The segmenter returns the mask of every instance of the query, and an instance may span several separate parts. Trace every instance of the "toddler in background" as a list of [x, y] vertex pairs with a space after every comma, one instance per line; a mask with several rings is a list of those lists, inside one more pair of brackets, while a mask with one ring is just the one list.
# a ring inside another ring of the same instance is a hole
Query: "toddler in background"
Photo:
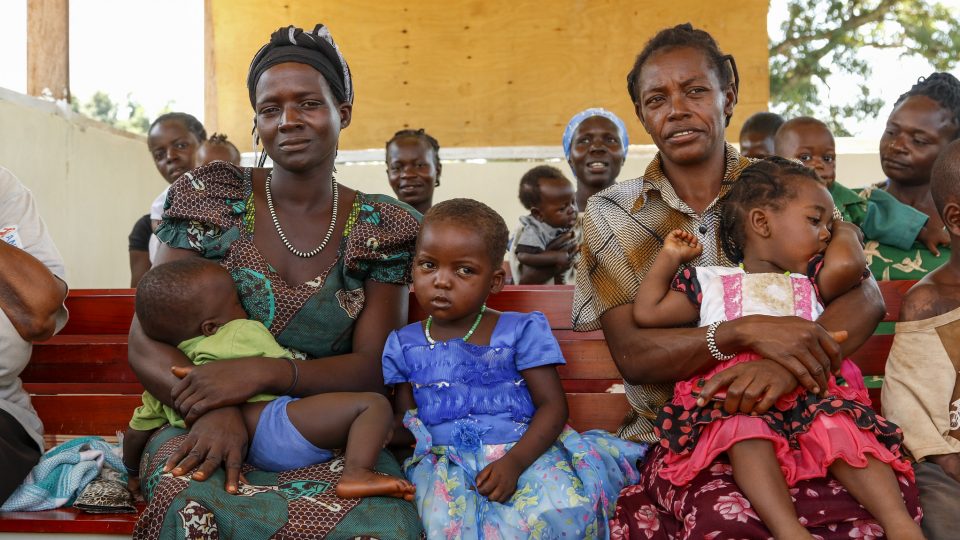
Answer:
[[577, 219], [573, 184], [555, 167], [543, 165], [530, 170], [521, 177], [519, 192], [520, 201], [531, 214], [520, 217], [520, 224], [514, 235], [509, 254], [510, 269], [515, 282], [519, 284], [543, 284], [548, 283], [561, 284], [574, 282], [574, 259], [578, 247], [574, 240], [572, 229]]
[[778, 130], [774, 139], [776, 155], [786, 158], [799, 160], [805, 165], [814, 169], [828, 189], [836, 207], [840, 212], [844, 220], [860, 227], [866, 239], [908, 250], [918, 240], [934, 254], [939, 254], [938, 244], [948, 245], [949, 239], [943, 231], [930, 231], [925, 226], [929, 217], [924, 213], [901, 202], [887, 192], [880, 189], [869, 188], [855, 191], [836, 182], [836, 153], [834, 137], [826, 124], [812, 117], [798, 117], [785, 122]]
[[[256, 395], [240, 406], [250, 439], [247, 462], [265, 471], [284, 471], [329, 461], [334, 455], [328, 448], [346, 448], [343, 476], [335, 491], [341, 497], [389, 496], [413, 499], [413, 486], [405, 480], [380, 474], [373, 470], [379, 453], [392, 434], [393, 414], [389, 401], [381, 394], [340, 392], [303, 397]], [[294, 353], [280, 346], [267, 328], [258, 321], [248, 319], [229, 272], [218, 264], [203, 258], [191, 257], [156, 266], [144, 275], [136, 292], [136, 314], [145, 334], [155, 340], [175, 346], [195, 365], [234, 358], [257, 357], [277, 358], [290, 363], [293, 384], [289, 388], [296, 387], [298, 368]], [[168, 424], [184, 429], [185, 423], [177, 411], [144, 392], [142, 406], [136, 409], [123, 439], [123, 460], [129, 474], [131, 491], [138, 493], [141, 456], [151, 432]], [[176, 375], [183, 377], [187, 368], [177, 368]]]
[[904, 297], [894, 339], [886, 365], [882, 396], [883, 411], [888, 418], [902, 426], [905, 446], [915, 460], [914, 468], [924, 514], [922, 525], [924, 533], [932, 540], [955, 538], [960, 510], [960, 141], [954, 141], [943, 150], [934, 164], [931, 175], [931, 195], [951, 238], [950, 260], [916, 283]]
[[397, 437], [417, 446], [403, 468], [416, 487], [416, 504], [429, 539], [609, 538], [609, 524], [620, 489], [638, 482], [637, 463], [647, 448], [596, 429], [580, 434], [565, 426], [569, 411], [556, 367], [566, 362], [543, 313], [500, 312], [486, 307], [486, 299], [503, 287], [504, 273], [501, 267], [509, 235], [503, 219], [487, 205], [468, 199], [452, 199], [433, 206], [424, 216], [414, 257], [413, 282], [417, 301], [429, 318], [390, 333], [383, 352], [384, 382], [395, 387], [397, 416], [403, 416], [403, 426], [397, 427]]
[[[799, 481], [832, 475], [880, 522], [890, 538], [922, 538], [920, 530], [907, 511], [894, 470], [912, 477], [912, 468], [900, 457], [901, 431], [871, 410], [860, 371], [847, 359], [841, 369], [849, 384], [843, 386], [833, 374], [820, 396], [801, 387], [784, 396], [761, 396], [761, 401], [774, 405], [763, 413], [752, 415], [727, 412], [719, 401], [705, 402], [701, 392], [706, 380], [733, 365], [760, 359], [751, 352], [725, 355], [715, 347], [714, 334], [724, 321], [752, 315], [795, 316], [816, 321], [826, 304], [855, 287], [868, 274], [856, 227], [832, 220], [834, 208], [829, 194], [812, 170], [775, 156], [755, 163], [745, 168], [721, 204], [721, 239], [726, 256], [740, 267], [680, 267], [699, 257], [703, 249], [692, 231], [676, 230], [670, 233], [635, 295], [634, 318], [640, 327], [671, 327], [694, 321], [707, 328], [707, 343], [712, 355], [720, 361], [708, 372], [675, 384], [673, 399], [662, 408], [657, 419], [657, 431], [668, 451], [660, 476], [679, 486], [687, 483], [725, 452], [729, 458], [735, 481], [775, 538], [813, 538], [800, 522], [788, 489]], [[842, 341], [847, 335], [841, 331], [834, 338]]]
[[762, 159], [774, 155], [774, 136], [784, 122], [783, 118], [777, 114], [769, 112], [758, 112], [748, 118], [742, 126], [739, 137], [740, 151], [741, 155], [751, 158]]
[[214, 133], [205, 141], [200, 146], [197, 152], [197, 167], [203, 166], [215, 161], [224, 161], [239, 166], [241, 163], [241, 154], [234, 144], [228, 140], [225, 134]]

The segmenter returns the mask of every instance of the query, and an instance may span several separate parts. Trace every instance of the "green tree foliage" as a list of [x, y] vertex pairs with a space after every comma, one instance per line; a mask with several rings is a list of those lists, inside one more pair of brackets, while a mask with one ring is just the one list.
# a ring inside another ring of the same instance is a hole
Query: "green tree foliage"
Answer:
[[[858, 55], [859, 50], [866, 47], [899, 50], [902, 56], [922, 56], [940, 71], [952, 69], [957, 62], [960, 49], [960, 23], [955, 14], [939, 2], [922, 0], [788, 0], [788, 16], [781, 26], [782, 39], [770, 42], [770, 91], [774, 109], [788, 116], [812, 115], [828, 122], [836, 135], [850, 135], [844, 126], [845, 121], [875, 117], [883, 105], [865, 82], [874, 69], [896, 69], [896, 66], [871, 66]], [[830, 75], [850, 77], [858, 82], [859, 94], [847, 97], [831, 96], [829, 104], [821, 97]]]
[[[93, 119], [124, 130], [140, 134], [146, 134], [150, 124], [150, 120], [141, 104], [128, 95], [125, 104], [115, 103], [108, 94], [102, 91], [97, 91], [85, 103], [80, 103], [75, 96], [71, 98], [71, 107], [74, 111]], [[158, 115], [171, 111], [169, 102]]]

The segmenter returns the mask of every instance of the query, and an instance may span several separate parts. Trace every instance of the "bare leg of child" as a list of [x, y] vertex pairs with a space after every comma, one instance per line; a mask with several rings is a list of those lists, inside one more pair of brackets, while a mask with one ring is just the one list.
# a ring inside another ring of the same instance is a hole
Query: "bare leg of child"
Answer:
[[735, 443], [727, 452], [733, 471], [734, 479], [761, 519], [776, 539], [809, 539], [814, 538], [799, 521], [794, 504], [789, 494], [787, 485], [775, 454], [772, 441], [760, 439], [752, 439]]
[[888, 538], [903, 539], [924, 539], [920, 526], [916, 524], [906, 509], [896, 476], [890, 466], [867, 455], [867, 467], [858, 469], [841, 460], [835, 461], [829, 468], [831, 473], [850, 493], [882, 526]]
[[[289, 403], [287, 407], [287, 414], [291, 422], [306, 439], [319, 448], [345, 448], [344, 470], [335, 492], [341, 498], [351, 498], [375, 496], [388, 496], [412, 500], [415, 492], [414, 486], [407, 480], [376, 472], [374, 468], [379, 454], [391, 437], [394, 420], [394, 415], [389, 401], [382, 395], [375, 393], [330, 393], [314, 395]], [[252, 439], [259, 415], [257, 411], [254, 418], [247, 418], [248, 429]], [[247, 404], [244, 409], [263, 409], [255, 404]]]
[[140, 491], [140, 479], [138, 474], [131, 474], [129, 471], [139, 471], [141, 457], [148, 441], [152, 431], [139, 431], [128, 427], [124, 434], [123, 438], [122, 459], [125, 466], [128, 470], [128, 477], [127, 487], [136, 500], [142, 500], [142, 495]]

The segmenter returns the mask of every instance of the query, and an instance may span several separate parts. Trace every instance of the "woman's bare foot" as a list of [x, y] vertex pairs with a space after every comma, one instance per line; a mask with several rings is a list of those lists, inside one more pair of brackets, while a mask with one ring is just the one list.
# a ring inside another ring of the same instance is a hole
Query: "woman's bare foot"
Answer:
[[345, 469], [335, 491], [338, 497], [345, 498], [357, 498], [375, 496], [385, 496], [399, 498], [412, 501], [415, 493], [415, 487], [407, 480], [380, 473], [369, 469], [358, 468], [356, 469]]

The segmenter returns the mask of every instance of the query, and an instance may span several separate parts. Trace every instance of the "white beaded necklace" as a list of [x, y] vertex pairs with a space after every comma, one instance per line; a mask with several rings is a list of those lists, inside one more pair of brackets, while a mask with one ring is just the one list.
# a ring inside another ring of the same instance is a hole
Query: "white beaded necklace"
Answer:
[[329, 227], [320, 245], [310, 252], [304, 252], [297, 249], [290, 243], [280, 225], [273, 203], [271, 190], [272, 170], [266, 176], [265, 187], [265, 192], [268, 209], [277, 232], [286, 248], [295, 255], [302, 258], [310, 258], [320, 253], [326, 246], [332, 236], [336, 226], [338, 211], [338, 184], [335, 178], [332, 179], [333, 194], [332, 213]]

